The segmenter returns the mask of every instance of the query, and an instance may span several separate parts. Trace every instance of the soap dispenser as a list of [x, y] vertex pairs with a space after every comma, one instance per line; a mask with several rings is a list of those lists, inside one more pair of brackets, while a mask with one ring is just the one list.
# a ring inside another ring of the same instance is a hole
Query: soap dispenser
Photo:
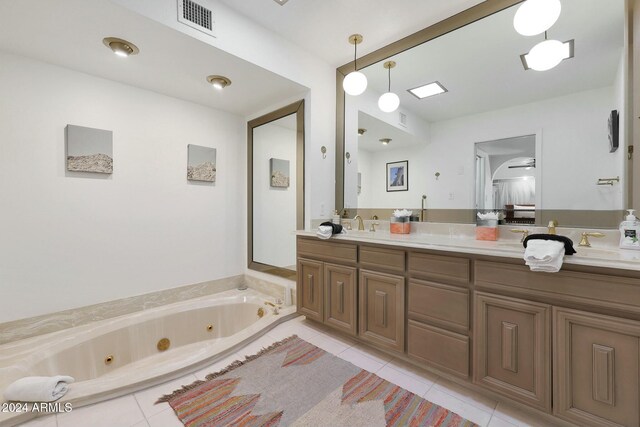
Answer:
[[619, 230], [621, 234], [620, 241], [620, 248], [625, 249], [631, 249], [640, 250], [640, 223], [634, 214], [634, 210], [629, 208], [628, 213], [623, 222], [621, 222]]
[[334, 210], [334, 211], [331, 223], [339, 225], [341, 224], [341, 218], [337, 210]]

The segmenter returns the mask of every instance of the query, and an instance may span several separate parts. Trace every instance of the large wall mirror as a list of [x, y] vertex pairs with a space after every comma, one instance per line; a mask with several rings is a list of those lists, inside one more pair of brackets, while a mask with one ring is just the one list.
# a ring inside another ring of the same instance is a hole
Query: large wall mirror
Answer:
[[[358, 66], [368, 79], [368, 87], [362, 96], [347, 96], [342, 89], [343, 77], [354, 68], [353, 62], [337, 69], [338, 118], [337, 145], [336, 182], [336, 207], [346, 209], [350, 217], [358, 213], [366, 219], [375, 214], [383, 220], [395, 207], [419, 210], [426, 195], [425, 220], [440, 222], [474, 222], [477, 210], [502, 210], [509, 222], [545, 225], [552, 218], [565, 226], [616, 227], [629, 200], [627, 147], [632, 133], [629, 118], [628, 54], [625, 0], [562, 0], [561, 18], [547, 31], [547, 38], [566, 42], [568, 58], [549, 71], [528, 70], [523, 56], [546, 35], [526, 37], [516, 33], [512, 22], [520, 1], [489, 0], [411, 36], [358, 59]], [[388, 165], [405, 161], [408, 185], [400, 191], [388, 191]], [[400, 109], [390, 113], [381, 112], [377, 100], [390, 86], [400, 98]], [[444, 88], [444, 93], [420, 99], [408, 90], [436, 82]], [[610, 145], [609, 119], [613, 110], [619, 114], [618, 132], [619, 148], [614, 151]], [[389, 71], [382, 65], [390, 59], [397, 65]]]
[[296, 244], [294, 230], [303, 229], [304, 223], [304, 101], [300, 101], [248, 122], [248, 267], [252, 269], [288, 278], [294, 279], [296, 272]]

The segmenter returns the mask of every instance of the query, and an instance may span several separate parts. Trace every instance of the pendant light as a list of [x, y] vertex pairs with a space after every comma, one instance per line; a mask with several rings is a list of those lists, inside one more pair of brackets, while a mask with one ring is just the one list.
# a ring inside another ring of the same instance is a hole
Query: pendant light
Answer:
[[362, 94], [366, 90], [367, 84], [367, 79], [365, 75], [357, 70], [357, 45], [363, 41], [363, 36], [359, 34], [354, 34], [349, 37], [348, 42], [354, 45], [354, 71], [348, 74], [343, 81], [343, 88], [346, 93], [350, 95], [355, 96]]
[[385, 69], [388, 69], [388, 92], [381, 95], [378, 101], [378, 105], [381, 111], [389, 113], [395, 111], [399, 107], [400, 101], [398, 95], [392, 92], [391, 91], [391, 78], [390, 76], [391, 68], [393, 68], [397, 65], [395, 61], [388, 61], [383, 64]]
[[531, 50], [527, 56], [527, 63], [530, 68], [537, 71], [546, 71], [551, 69], [558, 65], [562, 60], [566, 58], [566, 47], [562, 42], [555, 40], [547, 40], [547, 34], [545, 31], [545, 40], [535, 45]]
[[515, 15], [513, 23], [515, 30], [520, 34], [526, 36], [532, 36], [540, 34], [548, 30], [557, 20], [561, 12], [561, 5], [560, 0], [526, 0], [518, 9]]

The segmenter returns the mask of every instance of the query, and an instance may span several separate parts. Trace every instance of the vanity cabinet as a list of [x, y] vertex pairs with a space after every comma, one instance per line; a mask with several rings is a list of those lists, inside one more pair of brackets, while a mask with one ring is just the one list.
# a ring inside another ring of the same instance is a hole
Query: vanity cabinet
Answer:
[[470, 259], [461, 257], [437, 255], [418, 251], [410, 251], [408, 258], [408, 268], [409, 276], [407, 302], [407, 356], [413, 360], [459, 377], [468, 378], [470, 374], [469, 304]]
[[404, 330], [405, 314], [404, 310], [405, 298], [405, 280], [403, 276], [388, 274], [366, 270], [360, 270], [359, 277], [359, 335], [364, 340], [381, 347], [400, 352], [404, 352]]
[[474, 348], [474, 370], [473, 381], [486, 388], [526, 404], [549, 412], [551, 407], [551, 306], [519, 299], [479, 292], [475, 294]]
[[298, 275], [297, 280], [297, 311], [312, 320], [323, 322], [324, 318], [324, 314], [323, 310], [324, 306], [323, 298], [324, 288], [324, 266], [322, 262], [305, 259], [298, 259], [297, 264], [297, 271]]
[[640, 322], [581, 311], [559, 308], [554, 308], [555, 339], [554, 344], [554, 413], [561, 418], [583, 426], [615, 426], [640, 427]]
[[413, 248], [396, 243], [386, 245], [356, 242], [345, 239], [322, 241], [316, 238], [298, 237], [298, 312], [404, 360], [490, 396], [536, 409], [542, 422], [563, 420], [581, 426], [640, 427], [640, 272], [565, 263], [561, 271], [554, 274], [531, 272], [520, 259]]
[[327, 242], [316, 239], [298, 239], [297, 246], [298, 257], [297, 262], [297, 290], [296, 295], [297, 311], [312, 320], [320, 322], [351, 335], [357, 335], [357, 270], [355, 266], [357, 258], [357, 246], [353, 244]]
[[328, 263], [324, 265], [325, 295], [324, 323], [335, 328], [343, 331], [351, 335], [356, 335], [357, 331], [357, 323], [356, 319], [357, 311], [357, 271], [355, 267], [342, 266]]

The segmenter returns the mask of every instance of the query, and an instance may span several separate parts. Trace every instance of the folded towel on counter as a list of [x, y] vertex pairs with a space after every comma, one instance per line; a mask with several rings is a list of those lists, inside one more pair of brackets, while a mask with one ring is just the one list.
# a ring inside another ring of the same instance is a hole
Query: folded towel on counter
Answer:
[[67, 376], [35, 377], [24, 377], [14, 382], [7, 387], [3, 394], [5, 400], [9, 401], [32, 402], [50, 402], [58, 400], [66, 394], [68, 390], [69, 384], [75, 381], [74, 377]]
[[345, 233], [343, 228], [342, 225], [336, 224], [329, 222], [324, 222], [318, 227], [317, 236], [322, 239], [329, 239], [332, 235]]
[[532, 240], [539, 240], [556, 241], [564, 243], [565, 255], [572, 255], [576, 253], [576, 252], [573, 246], [573, 241], [566, 236], [547, 234], [532, 234], [525, 238], [523, 244], [525, 248], [528, 246], [528, 242]]
[[524, 255], [525, 264], [530, 267], [531, 271], [555, 272], [559, 271], [562, 265], [565, 249], [564, 243], [558, 241], [548, 240], [539, 240], [535, 239], [528, 242]]

